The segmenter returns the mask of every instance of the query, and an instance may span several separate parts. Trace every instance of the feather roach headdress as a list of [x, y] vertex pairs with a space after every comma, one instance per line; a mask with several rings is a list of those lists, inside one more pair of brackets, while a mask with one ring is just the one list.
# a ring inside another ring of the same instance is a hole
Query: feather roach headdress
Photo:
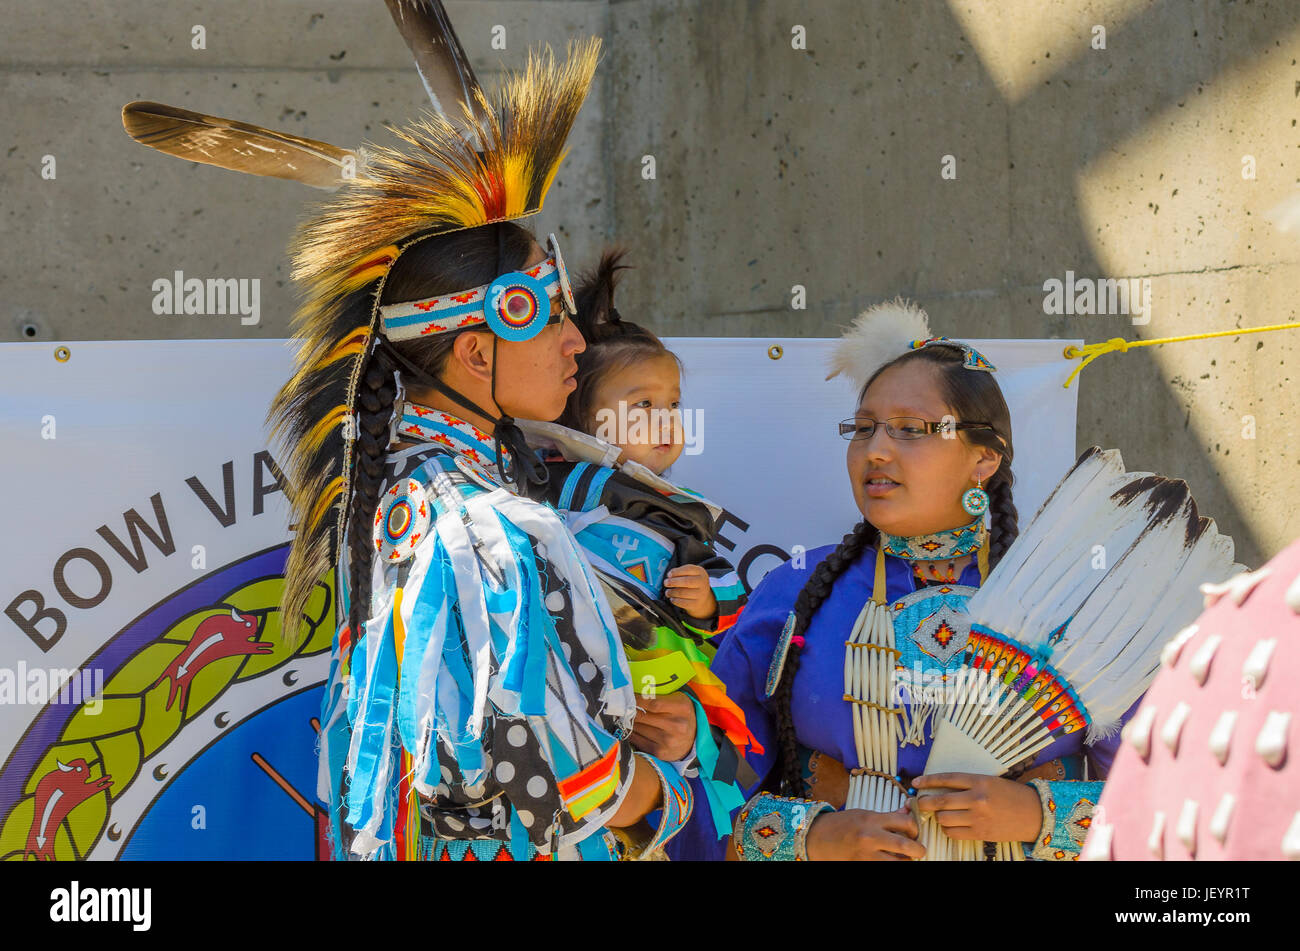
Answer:
[[[390, 11], [411, 51], [436, 111], [394, 132], [401, 142], [394, 147], [372, 146], [360, 164], [348, 150], [239, 122], [149, 103], [129, 103], [123, 110], [124, 127], [138, 142], [169, 154], [246, 173], [286, 178], [336, 190], [299, 229], [291, 246], [292, 272], [305, 298], [293, 322], [299, 345], [293, 375], [274, 398], [267, 420], [285, 447], [295, 534], [285, 574], [284, 617], [296, 617], [316, 580], [334, 565], [341, 549], [352, 489], [358, 384], [390, 318], [379, 305], [387, 274], [404, 250], [428, 237], [526, 217], [539, 211], [566, 151], [565, 143], [594, 75], [600, 44], [595, 37], [570, 45], [566, 60], [558, 65], [550, 51], [531, 55], [524, 72], [509, 75], [493, 97], [482, 91], [439, 0], [387, 0]], [[552, 256], [544, 263], [514, 274], [526, 286], [497, 288], [501, 281], [457, 295], [455, 310], [448, 300], [413, 301], [410, 306], [460, 317], [442, 324], [430, 320], [403, 335], [451, 332], [486, 322], [497, 335], [505, 335], [491, 313], [499, 300], [507, 328], [519, 298], [527, 298], [533, 308], [562, 292], [570, 312], [574, 307], [558, 249], [552, 244]]]
[[[568, 61], [558, 67], [550, 54], [531, 58], [526, 72], [509, 77], [494, 103], [477, 91], [483, 121], [465, 112], [483, 149], [479, 152], [444, 115], [435, 114], [396, 132], [408, 147], [376, 149], [363, 170], [300, 229], [292, 247], [293, 277], [306, 288], [306, 299], [294, 322], [302, 342], [294, 374], [277, 395], [270, 409], [276, 435], [282, 432], [291, 450], [287, 462], [298, 526], [286, 573], [285, 609], [291, 617], [317, 577], [333, 563], [343, 536], [351, 485], [352, 440], [342, 431], [338, 441], [326, 438], [356, 412], [357, 385], [378, 330], [378, 303], [387, 273], [402, 252], [414, 242], [439, 234], [520, 218], [538, 212], [564, 153], [564, 142], [585, 97], [596, 63], [600, 41], [592, 39], [571, 50]], [[344, 400], [329, 408], [317, 405], [322, 393], [341, 394]], [[340, 502], [336, 526], [324, 524], [327, 511]], [[337, 386], [346, 367], [346, 388]]]

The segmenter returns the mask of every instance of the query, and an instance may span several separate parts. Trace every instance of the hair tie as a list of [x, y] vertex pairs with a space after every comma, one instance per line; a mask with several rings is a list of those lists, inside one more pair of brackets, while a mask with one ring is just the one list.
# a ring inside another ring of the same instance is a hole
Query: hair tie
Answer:
[[797, 635], [791, 638], [791, 644], [802, 650], [806, 643], [804, 635]]

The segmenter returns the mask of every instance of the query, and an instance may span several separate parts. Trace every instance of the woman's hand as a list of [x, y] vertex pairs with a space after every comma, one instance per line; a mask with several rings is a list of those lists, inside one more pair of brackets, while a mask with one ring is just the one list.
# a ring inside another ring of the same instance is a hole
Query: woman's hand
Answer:
[[912, 784], [917, 789], [939, 789], [943, 791], [917, 797], [917, 808], [933, 814], [948, 837], [957, 840], [1010, 841], [1025, 842], [1036, 839], [1042, 823], [1042, 809], [1037, 791], [1031, 786], [996, 777], [962, 773], [937, 773], [916, 778]]
[[925, 856], [925, 848], [915, 841], [919, 829], [908, 807], [904, 806], [897, 811], [884, 813], [855, 809], [833, 812], [823, 812], [814, 818], [805, 840], [808, 859], [817, 861], [836, 860], [885, 861], [919, 860]]
[[718, 607], [716, 599], [712, 591], [709, 575], [705, 569], [699, 565], [687, 564], [670, 570], [665, 576], [664, 585], [667, 599], [690, 617], [700, 620], [710, 619], [716, 615]]
[[659, 697], [637, 696], [637, 709], [630, 741], [635, 748], [669, 762], [683, 759], [693, 747], [696, 737], [696, 720], [695, 707], [689, 696], [679, 692]]

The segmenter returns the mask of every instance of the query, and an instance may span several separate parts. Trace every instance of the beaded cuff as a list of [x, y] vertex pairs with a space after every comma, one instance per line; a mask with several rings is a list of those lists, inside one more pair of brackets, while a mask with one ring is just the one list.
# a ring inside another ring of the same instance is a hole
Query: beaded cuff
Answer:
[[823, 811], [833, 809], [827, 802], [783, 797], [764, 792], [752, 797], [741, 810], [733, 834], [733, 844], [740, 859], [750, 861], [807, 861], [806, 836], [814, 818]]
[[1039, 860], [1060, 861], [1077, 861], [1090, 828], [1094, 811], [1104, 786], [1103, 781], [1085, 781], [1071, 780], [1053, 781], [1034, 779], [1029, 782], [1039, 794], [1043, 815], [1042, 824], [1029, 856]]
[[614, 830], [625, 834], [621, 837], [624, 844], [624, 858], [645, 860], [664, 859], [663, 848], [684, 826], [692, 814], [694, 793], [688, 782], [674, 766], [640, 751], [636, 755], [641, 764], [652, 768], [660, 780], [662, 797], [662, 803], [659, 826], [646, 842], [631, 842], [625, 830]]

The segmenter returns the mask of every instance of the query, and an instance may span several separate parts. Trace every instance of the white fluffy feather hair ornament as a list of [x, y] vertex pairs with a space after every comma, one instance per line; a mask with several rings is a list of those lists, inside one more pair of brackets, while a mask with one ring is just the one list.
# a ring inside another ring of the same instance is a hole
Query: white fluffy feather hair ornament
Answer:
[[830, 372], [825, 379], [829, 380], [842, 373], [852, 379], [859, 392], [877, 369], [910, 349], [913, 341], [931, 338], [928, 315], [917, 305], [898, 297], [876, 305], [863, 311], [844, 334], [833, 350], [829, 361]]

